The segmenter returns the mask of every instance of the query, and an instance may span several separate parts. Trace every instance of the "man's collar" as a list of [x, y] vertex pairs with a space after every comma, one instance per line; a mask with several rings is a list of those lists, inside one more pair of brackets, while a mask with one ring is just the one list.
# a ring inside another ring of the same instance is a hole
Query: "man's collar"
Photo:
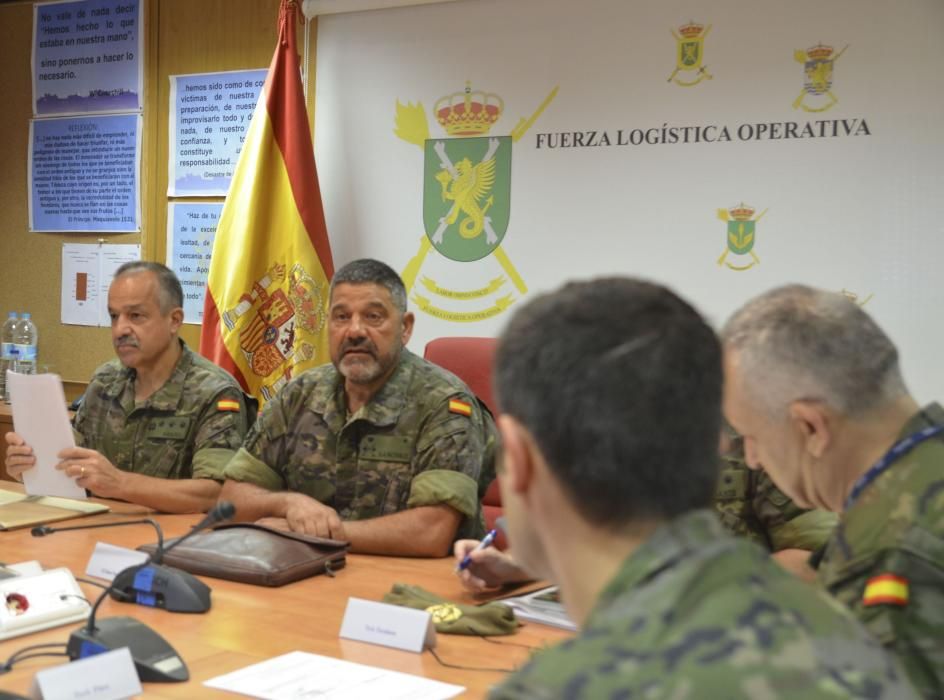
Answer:
[[632, 589], [643, 585], [666, 569], [689, 557], [703, 555], [711, 545], [726, 542], [725, 530], [712, 510], [700, 509], [682, 515], [658, 527], [646, 541], [626, 559], [616, 575], [606, 586], [597, 601], [588, 619], [588, 626], [599, 615], [605, 615], [612, 600]]
[[[184, 393], [186, 377], [193, 363], [193, 355], [182, 339], [177, 338], [181, 348], [181, 354], [171, 375], [161, 388], [146, 400], [145, 405], [158, 410], [176, 410]], [[106, 389], [106, 395], [110, 398], [116, 398], [124, 394], [123, 402], [127, 411], [133, 410], [135, 406], [134, 393], [134, 381], [137, 375], [136, 370], [122, 365], [119, 374], [121, 381], [111, 383]]]
[[924, 407], [906, 422], [898, 436], [899, 441], [928, 427], [939, 425], [944, 425], [944, 408], [938, 402], [932, 402]]
[[[376, 426], [384, 426], [396, 424], [406, 403], [408, 390], [415, 370], [416, 358], [409, 350], [403, 347], [396, 369], [387, 381], [370, 400], [370, 401], [352, 416], [351, 420], [365, 420]], [[328, 381], [320, 382], [313, 393], [312, 405], [315, 411], [324, 416], [329, 425], [333, 425], [332, 416], [343, 425], [346, 421], [347, 412], [344, 388], [344, 378], [333, 366]]]

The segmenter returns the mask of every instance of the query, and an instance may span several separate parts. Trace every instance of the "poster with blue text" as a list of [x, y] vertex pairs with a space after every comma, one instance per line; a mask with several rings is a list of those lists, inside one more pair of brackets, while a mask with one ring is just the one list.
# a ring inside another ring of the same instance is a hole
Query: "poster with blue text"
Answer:
[[32, 120], [30, 124], [29, 179], [29, 229], [35, 232], [136, 232], [140, 230], [140, 209], [139, 186], [141, 131], [141, 116], [137, 114], [124, 114]]
[[143, 31], [139, 0], [83, 0], [75, 2], [62, 2], [35, 4], [32, 64], [34, 112], [36, 116], [101, 112], [141, 111], [142, 105], [142, 71]]
[[267, 73], [266, 69], [169, 76], [170, 82], [168, 196], [225, 196]]
[[183, 288], [184, 302], [184, 323], [201, 324], [208, 271], [217, 225], [224, 203], [195, 203], [173, 202], [169, 204], [167, 223], [167, 245], [166, 258], [167, 264], [177, 275]]

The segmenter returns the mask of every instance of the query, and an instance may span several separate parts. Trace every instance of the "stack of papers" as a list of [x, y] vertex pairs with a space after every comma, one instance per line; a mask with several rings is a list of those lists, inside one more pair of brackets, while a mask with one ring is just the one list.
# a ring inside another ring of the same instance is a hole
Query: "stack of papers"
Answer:
[[517, 617], [522, 620], [553, 626], [573, 631], [577, 629], [576, 624], [568, 617], [559, 595], [559, 589], [556, 585], [529, 593], [504, 599], [500, 601], [513, 608]]

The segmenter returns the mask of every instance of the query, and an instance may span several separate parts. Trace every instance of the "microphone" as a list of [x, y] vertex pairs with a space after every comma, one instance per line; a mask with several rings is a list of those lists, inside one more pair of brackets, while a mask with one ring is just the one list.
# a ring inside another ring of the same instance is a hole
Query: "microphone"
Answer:
[[[209, 588], [188, 573], [153, 563], [152, 559], [160, 559], [164, 553], [215, 523], [232, 517], [236, 509], [230, 502], [220, 502], [189, 532], [164, 550], [162, 536], [159, 536], [158, 551], [143, 564], [129, 567], [120, 572], [93, 605], [86, 625], [74, 631], [70, 636], [66, 651], [71, 661], [127, 646], [134, 661], [139, 678], [143, 682], [180, 682], [189, 680], [189, 672], [181, 657], [167, 641], [144, 623], [129, 617], [114, 617], [96, 622], [97, 611], [104, 599], [110, 594], [114, 597], [118, 590], [122, 596], [129, 590], [138, 595], [137, 603], [170, 609], [168, 601], [179, 593], [171, 580], [183, 580], [190, 592], [195, 593], [202, 589], [190, 587], [189, 579], [205, 590], [205, 607], [198, 612], [204, 612], [210, 608]], [[81, 529], [77, 527], [60, 529]], [[166, 578], [166, 572], [172, 575]]]
[[[155, 520], [147, 518], [134, 520], [56, 528], [43, 525], [32, 528], [31, 533], [34, 537], [41, 537], [58, 532], [75, 530], [114, 527], [137, 524], [150, 524], [157, 532], [158, 541], [156, 552], [142, 564], [131, 566], [119, 572], [115, 577], [110, 588], [111, 597], [122, 602], [133, 602], [150, 607], [156, 607], [173, 612], [203, 613], [210, 609], [210, 587], [187, 572], [161, 565], [165, 549], [162, 529]], [[188, 535], [205, 528], [222, 517], [218, 504]]]

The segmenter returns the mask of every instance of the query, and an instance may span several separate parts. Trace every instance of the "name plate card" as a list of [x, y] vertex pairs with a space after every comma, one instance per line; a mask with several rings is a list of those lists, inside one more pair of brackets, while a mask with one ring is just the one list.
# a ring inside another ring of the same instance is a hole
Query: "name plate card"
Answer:
[[435, 628], [429, 612], [409, 608], [351, 597], [349, 599], [339, 635], [344, 638], [396, 648], [417, 653], [436, 645]]
[[36, 672], [30, 694], [35, 700], [74, 700], [78, 698], [85, 700], [122, 700], [139, 695], [143, 692], [131, 655], [126, 646], [115, 650]]
[[148, 556], [145, 552], [137, 551], [103, 542], [97, 542], [85, 572], [90, 576], [112, 581], [118, 573], [129, 567], [144, 563]]

